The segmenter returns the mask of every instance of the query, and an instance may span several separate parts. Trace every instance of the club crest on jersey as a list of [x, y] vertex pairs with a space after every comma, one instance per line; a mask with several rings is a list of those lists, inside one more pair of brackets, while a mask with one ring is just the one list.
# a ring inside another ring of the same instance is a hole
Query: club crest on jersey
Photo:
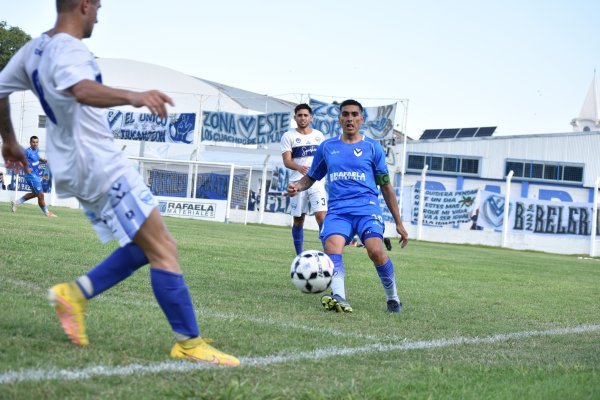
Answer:
[[362, 149], [358, 148], [357, 148], [355, 149], [354, 150], [354, 154], [356, 157], [360, 157], [361, 156], [363, 152]]

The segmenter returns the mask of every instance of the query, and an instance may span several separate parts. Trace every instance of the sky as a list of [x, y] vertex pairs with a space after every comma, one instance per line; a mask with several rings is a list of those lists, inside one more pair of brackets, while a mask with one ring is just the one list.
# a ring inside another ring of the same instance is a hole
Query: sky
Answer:
[[[190, 75], [251, 91], [297, 101], [309, 97], [328, 101], [355, 98], [368, 107], [398, 102], [407, 107], [405, 122], [401, 106], [396, 119], [397, 128], [405, 130], [411, 138], [418, 138], [425, 129], [497, 126], [496, 135], [571, 132], [570, 121], [578, 116], [600, 60], [600, 0], [373, 0], [369, 2], [353, 0], [311, 0], [297, 1], [275, 0], [221, 0], [217, 1], [181, 0], [160, 1], [103, 0], [93, 36], [85, 42], [96, 56], [104, 58], [123, 58], [165, 66]], [[54, 25], [56, 12], [54, 0], [0, 0], [0, 18], [35, 37]]]

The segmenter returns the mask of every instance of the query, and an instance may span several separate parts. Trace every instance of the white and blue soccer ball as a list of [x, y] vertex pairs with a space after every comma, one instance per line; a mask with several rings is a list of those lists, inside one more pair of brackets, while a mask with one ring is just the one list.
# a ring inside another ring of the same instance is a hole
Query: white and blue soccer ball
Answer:
[[306, 250], [295, 257], [291, 265], [291, 276], [292, 282], [296, 288], [305, 293], [320, 293], [326, 290], [330, 286], [334, 268], [333, 263], [329, 257], [324, 252], [316, 250]]

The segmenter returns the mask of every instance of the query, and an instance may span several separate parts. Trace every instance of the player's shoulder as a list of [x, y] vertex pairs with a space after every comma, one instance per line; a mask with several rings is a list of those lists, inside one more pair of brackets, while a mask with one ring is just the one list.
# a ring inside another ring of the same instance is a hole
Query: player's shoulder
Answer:
[[48, 54], [54, 61], [66, 59], [70, 59], [75, 54], [81, 54], [81, 56], [92, 56], [91, 52], [83, 41], [71, 36], [71, 35], [64, 33], [58, 33], [50, 38], [50, 40], [44, 45], [44, 52]]
[[362, 143], [365, 145], [370, 147], [374, 149], [381, 149], [382, 147], [380, 142], [375, 139], [372, 138], [365, 135], [363, 138]]
[[340, 143], [340, 137], [336, 135], [336, 136], [325, 138], [322, 143], [324, 146], [325, 144], [330, 145], [336, 143]]
[[314, 129], [313, 127], [312, 132], [315, 136], [325, 137], [324, 133], [321, 131], [317, 129]]
[[291, 140], [291, 139], [294, 135], [295, 130], [290, 129], [290, 130], [287, 131], [282, 135], [281, 140], [282, 143], [285, 143]]

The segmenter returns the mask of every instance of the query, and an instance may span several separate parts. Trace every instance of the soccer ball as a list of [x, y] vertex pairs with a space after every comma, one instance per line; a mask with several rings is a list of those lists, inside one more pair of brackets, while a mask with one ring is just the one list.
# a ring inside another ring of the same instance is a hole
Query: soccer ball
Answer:
[[332, 261], [324, 252], [315, 250], [307, 250], [296, 256], [291, 265], [291, 276], [292, 282], [296, 288], [305, 293], [320, 293], [324, 291], [330, 286], [333, 274], [334, 267]]

